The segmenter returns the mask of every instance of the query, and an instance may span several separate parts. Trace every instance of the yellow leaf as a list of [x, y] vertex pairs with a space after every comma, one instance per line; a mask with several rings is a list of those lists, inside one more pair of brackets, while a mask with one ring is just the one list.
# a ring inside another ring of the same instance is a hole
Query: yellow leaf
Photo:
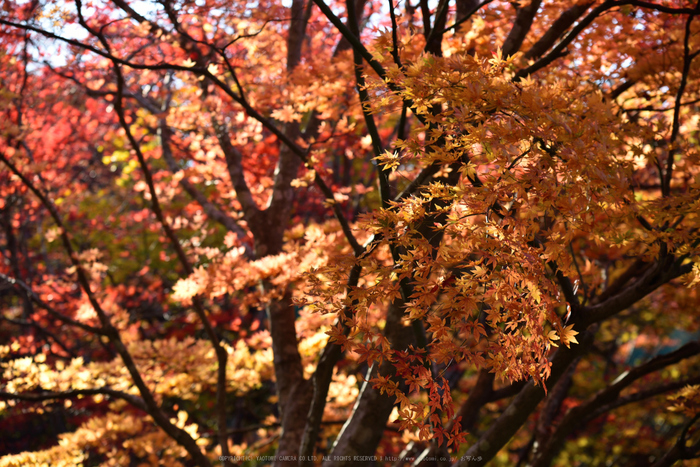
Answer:
[[214, 64], [209, 64], [207, 68], [207, 69], [211, 74], [215, 76], [219, 74], [219, 70], [218, 65]]
[[574, 324], [567, 326], [562, 330], [561, 339], [562, 343], [568, 347], [571, 342], [577, 344], [579, 343], [574, 336], [580, 333], [573, 330]]

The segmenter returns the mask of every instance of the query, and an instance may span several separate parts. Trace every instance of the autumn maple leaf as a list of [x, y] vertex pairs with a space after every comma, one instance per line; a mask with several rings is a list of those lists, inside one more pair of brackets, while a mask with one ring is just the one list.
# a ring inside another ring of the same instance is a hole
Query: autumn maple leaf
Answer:
[[574, 337], [580, 333], [574, 330], [573, 331], [574, 324], [564, 327], [561, 333], [561, 342], [568, 347], [570, 347], [570, 343], [578, 344], [578, 340]]

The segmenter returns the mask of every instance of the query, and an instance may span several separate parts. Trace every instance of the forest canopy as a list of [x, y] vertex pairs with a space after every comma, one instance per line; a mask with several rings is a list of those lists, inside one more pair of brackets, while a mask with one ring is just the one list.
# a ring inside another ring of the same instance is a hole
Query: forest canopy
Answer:
[[641, 466], [700, 465], [700, 367], [700, 113], [700, 3], [683, 0], [478, 1], [474, 0], [258, 0], [0, 0], [0, 466], [95, 466], [328, 465], [497, 466], [604, 465]]

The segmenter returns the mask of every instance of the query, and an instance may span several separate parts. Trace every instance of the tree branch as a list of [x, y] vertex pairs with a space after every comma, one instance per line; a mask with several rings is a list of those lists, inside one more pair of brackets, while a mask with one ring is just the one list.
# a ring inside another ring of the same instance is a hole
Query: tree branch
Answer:
[[442, 35], [450, 30], [457, 28], [469, 20], [476, 12], [493, 1], [494, 0], [485, 0], [474, 7], [467, 12], [452, 25], [446, 28], [442, 31]]
[[[118, 61], [112, 59], [113, 69], [115, 74], [117, 90], [113, 104], [120, 124], [124, 130], [130, 144], [136, 155], [150, 193], [152, 209], [174, 249], [187, 275], [192, 274], [193, 270], [182, 247], [173, 230], [166, 220], [159, 202], [152, 175], [142, 152], [139, 144], [136, 140], [126, 119], [126, 114], [123, 105], [123, 94], [125, 86], [125, 81]], [[228, 457], [228, 437], [226, 431], [226, 363], [228, 356], [227, 351], [220, 345], [218, 336], [208, 319], [205, 310], [198, 299], [193, 299], [194, 308], [216, 353], [218, 366], [217, 371], [217, 395], [219, 442], [223, 455]], [[96, 31], [88, 26], [82, 15], [82, 0], [76, 0], [79, 23], [90, 33], [99, 40], [105, 49], [111, 54], [110, 45], [101, 31]], [[179, 434], [181, 439], [174, 438], [184, 446], [193, 458], [201, 462], [197, 457], [203, 457], [200, 450], [194, 450], [195, 442], [188, 434], [186, 439]], [[154, 401], [154, 407], [158, 408]], [[208, 465], [208, 460], [204, 459]], [[228, 461], [224, 461], [225, 466]]]
[[619, 85], [617, 88], [612, 90], [606, 97], [606, 99], [613, 101], [623, 93], [637, 84], [637, 80], [629, 80]]
[[[372, 146], [375, 158], [381, 156], [383, 151], [382, 144], [374, 118], [369, 109], [370, 102], [369, 95], [366, 89], [364, 77], [362, 73], [362, 57], [357, 48], [353, 47], [353, 54], [355, 69], [356, 87], [367, 129], [372, 141]], [[391, 197], [391, 192], [388, 179], [389, 171], [381, 168], [378, 162], [375, 161], [374, 164], [377, 170], [382, 207], [387, 208]], [[348, 22], [350, 31], [355, 37], [359, 37], [359, 29], [354, 4], [354, 0], [347, 0]], [[396, 52], [395, 59], [399, 65], [398, 52]]]
[[442, 56], [442, 51], [441, 47], [446, 20], [449, 7], [449, 0], [440, 0], [436, 12], [435, 23], [426, 37], [426, 43], [424, 49], [427, 52], [431, 53], [436, 56]]
[[[400, 70], [402, 67], [401, 61], [399, 56], [399, 52], [398, 27], [396, 19], [396, 15], [394, 9], [394, 5], [393, 0], [388, 0], [389, 6], [389, 10], [392, 28], [392, 55], [395, 63]], [[356, 37], [360, 37], [359, 28], [357, 30], [353, 30], [352, 27], [350, 29], [355, 33]], [[357, 16], [354, 10], [354, 1], [353, 3], [353, 16], [355, 19], [355, 24], [357, 24]], [[349, 22], [351, 21], [350, 10], [348, 7], [348, 18]], [[360, 58], [361, 61], [361, 55]]]
[[[174, 231], [166, 219], [159, 202], [153, 178], [139, 144], [136, 140], [126, 119], [125, 111], [123, 107], [123, 91], [125, 84], [119, 63], [113, 62], [113, 68], [116, 76], [117, 86], [117, 91], [114, 101], [114, 109], [129, 141], [136, 155], [151, 196], [151, 206], [167, 237], [170, 241], [187, 276], [191, 275], [194, 271]], [[194, 298], [193, 302], [194, 308], [215, 351], [217, 358], [217, 396], [219, 442], [222, 451], [222, 455], [228, 458], [228, 436], [226, 432], [226, 365], [228, 353], [220, 344], [218, 335], [212, 326], [199, 299]], [[101, 36], [104, 46], [108, 47], [106, 40]]]
[[691, 33], [691, 24], [698, 12], [700, 12], [700, 1], [697, 2], [693, 13], [689, 14], [685, 27], [685, 33], [683, 45], [683, 65], [680, 84], [676, 95], [673, 116], [672, 130], [669, 142], [670, 149], [668, 155], [665, 177], [662, 176], [662, 190], [664, 196], [670, 196], [670, 185], [673, 172], [674, 158], [677, 151], [675, 143], [680, 131], [680, 114], [682, 98], [686, 87], [691, 64], [697, 53], [691, 55], [690, 52], [689, 42]]
[[599, 16], [604, 12], [612, 8], [628, 5], [636, 6], [643, 8], [671, 14], [697, 14], [697, 9], [681, 8], [672, 8], [646, 2], [633, 0], [607, 0], [595, 8], [578, 23], [556, 46], [550, 53], [540, 59], [532, 65], [517, 72], [514, 77], [514, 81], [518, 81], [527, 76], [533, 74], [537, 71], [545, 67], [560, 57], [566, 55], [566, 49], [570, 43]]
[[[526, 421], [545, 395], [544, 391], [541, 387], [535, 386], [534, 382], [530, 380], [501, 415], [480, 438], [477, 442], [468, 449], [461, 461], [456, 464], [461, 467], [484, 465], [489, 462]], [[573, 345], [569, 348], [561, 347], [557, 350], [552, 358], [550, 378], [546, 381], [550, 384], [555, 384], [574, 360], [585, 352], [592, 342], [596, 330], [594, 326], [582, 333], [580, 345]]]
[[636, 398], [626, 398], [622, 400], [618, 400], [621, 391], [642, 377], [688, 358], [700, 354], [700, 341], [687, 344], [674, 352], [656, 357], [646, 363], [626, 372], [611, 385], [601, 391], [584, 403], [569, 410], [559, 424], [553, 434], [546, 439], [546, 443], [540, 445], [540, 449], [536, 448], [533, 458], [532, 467], [544, 467], [550, 465], [561, 448], [565, 440], [569, 435], [589, 421], [616, 407], [671, 390], [679, 384], [666, 385], [636, 394]]
[[224, 154], [230, 179], [236, 193], [237, 198], [242, 207], [245, 218], [251, 221], [257, 217], [260, 211], [252, 196], [252, 194], [244, 176], [242, 164], [242, 154], [232, 145], [226, 125], [221, 123], [216, 118], [212, 118], [212, 123], [221, 148]]
[[564, 37], [554, 48], [550, 53], [543, 57], [533, 64], [528, 67], [517, 72], [513, 79], [516, 82], [527, 76], [532, 74], [541, 69], [547, 66], [558, 58], [567, 54], [566, 49], [571, 42], [597, 18], [602, 13], [614, 7], [626, 3], [624, 2], [619, 3], [614, 0], [607, 0], [603, 3], [595, 8], [576, 25], [571, 32]]
[[[682, 261], [663, 255], [656, 266], [651, 268], [637, 281], [618, 294], [599, 304], [587, 307], [582, 307], [577, 315], [571, 314], [577, 331], [581, 333], [581, 344], [567, 348], [558, 348], [553, 357], [550, 377], [547, 382], [555, 384], [571, 362], [589, 346], [599, 322], [620, 312], [669, 281], [691, 271], [691, 265], [682, 265]], [[544, 396], [544, 392], [529, 381], [501, 417], [483, 434], [478, 443], [470, 448], [466, 455], [472, 459], [480, 456], [485, 463], [489, 461], [515, 433], [535, 409]], [[470, 461], [463, 461], [458, 465], [463, 466], [470, 465]]]
[[419, 4], [421, 12], [423, 25], [423, 34], [426, 39], [426, 43], [432, 29], [431, 24], [431, 14], [429, 5], [428, 0], [419, 0]]
[[148, 409], [142, 398], [120, 391], [105, 387], [101, 388], [87, 389], [78, 389], [61, 392], [52, 392], [48, 391], [44, 392], [15, 394], [3, 391], [0, 392], [0, 400], [16, 400], [34, 402], [53, 400], [71, 399], [80, 396], [105, 395], [115, 399], [121, 399], [133, 406], [148, 413]]
[[678, 460], [697, 458], [700, 451], [700, 441], [696, 441], [692, 446], [687, 446], [688, 437], [687, 436], [690, 429], [700, 418], [700, 413], [698, 413], [686, 423], [678, 439], [672, 448], [658, 461], [651, 467], [670, 467], [675, 464]]
[[[303, 460], [299, 463], [301, 467], [309, 467], [314, 464], [310, 456], [313, 456], [315, 445], [319, 434], [328, 393], [334, 369], [336, 365], [343, 355], [342, 346], [334, 342], [329, 342], [322, 351], [314, 373], [311, 379], [313, 386], [313, 395], [310, 406], [305, 430], [301, 445], [300, 455]], [[355, 264], [350, 272], [346, 288], [348, 294], [357, 286], [362, 268], [359, 264]], [[338, 317], [338, 322], [342, 323], [345, 335], [351, 329], [345, 324], [345, 320], [352, 307], [351, 305], [344, 308], [342, 315]], [[369, 247], [368, 243], [365, 248]]]
[[646, 271], [653, 264], [647, 263], [640, 259], [636, 259], [633, 263], [604, 290], [597, 296], [592, 298], [594, 303], [601, 303], [605, 301], [609, 298], [619, 293], [628, 282]]
[[[448, 433], [458, 419], [460, 421], [461, 431], [468, 432], [472, 430], [478, 420], [480, 411], [494, 393], [493, 386], [496, 375], [485, 368], [479, 370], [477, 380], [469, 392], [468, 397], [455, 413], [453, 418], [445, 428]], [[432, 461], [427, 461], [426, 459], [437, 457], [437, 450], [435, 445], [431, 443], [416, 459], [412, 465], [426, 467], [432, 465]]]
[[[244, 229], [239, 225], [237, 221], [224, 212], [212, 202], [187, 179], [188, 178], [182, 177], [179, 183], [188, 194], [200, 205], [207, 216], [220, 224], [228, 230], [236, 234], [244, 247], [248, 258], [253, 258], [253, 253], [251, 247], [247, 243], [245, 239], [247, 235]], [[172, 134], [170, 129], [164, 120], [160, 120], [159, 131], [163, 157], [170, 171], [175, 174], [181, 170], [174, 158], [170, 142]]]
[[350, 43], [352, 47], [358, 51], [362, 57], [378, 75], [384, 81], [386, 77], [386, 73], [381, 64], [374, 59], [369, 51], [364, 46], [358, 37], [354, 35], [346, 25], [335, 15], [327, 4], [325, 4], [323, 0], [313, 0], [322, 12]]
[[505, 58], [512, 55], [519, 51], [525, 38], [530, 30], [535, 16], [541, 3], [541, 0], [532, 0], [526, 7], [518, 7], [516, 17], [512, 28], [504, 42], [502, 48], [502, 53]]
[[688, 273], [692, 270], [692, 264], [681, 265], [669, 258], [663, 261], [658, 261], [656, 267], [651, 267], [635, 282], [631, 284], [625, 289], [602, 302], [590, 306], [582, 307], [579, 325], [583, 327], [602, 321], [618, 313], [627, 308], [669, 281]]
[[185, 431], [172, 424], [167, 416], [163, 413], [142, 377], [130, 353], [122, 341], [118, 331], [114, 326], [92, 292], [87, 274], [79, 260], [79, 256], [73, 247], [67, 230], [58, 211], [52, 201], [6, 158], [4, 154], [0, 153], [0, 158], [5, 164], [40, 201], [48, 211], [59, 229], [62, 242], [72, 264], [75, 267], [79, 283], [88, 300], [98, 316], [103, 330], [101, 334], [105, 335], [115, 347], [140, 393], [149, 414], [162, 429], [177, 442], [184, 447], [200, 467], [210, 467], [210, 461], [204, 456], [193, 438]]
[[[54, 341], [70, 358], [75, 358], [76, 356], [75, 352], [69, 348], [55, 334], [34, 321], [30, 319], [28, 320], [21, 320], [9, 318], [3, 315], [0, 315], [0, 320], [4, 321], [8, 323], [13, 324], [24, 327], [28, 326], [36, 328], [40, 333]], [[48, 340], [45, 341], [48, 343]]]
[[[376, 363], [369, 368], [351, 415], [339, 434], [331, 450], [331, 459], [335, 456], [346, 460], [328, 460], [322, 464], [328, 467], [339, 467], [356, 465], [353, 456], [373, 455], [381, 439], [395, 402], [395, 398], [383, 393], [368, 382], [379, 375], [386, 376], [393, 374], [396, 370], [391, 362], [385, 360], [381, 365]], [[397, 299], [389, 307], [386, 320], [385, 334], [393, 349], [406, 349], [413, 341], [414, 336], [410, 326], [404, 326], [402, 322], [403, 316], [403, 300]]]
[[541, 38], [524, 54], [525, 59], [536, 59], [541, 57], [546, 51], [550, 49], [556, 40], [578, 20], [583, 13], [585, 13], [594, 2], [578, 3], [565, 11], [554, 22]]
[[[48, 304], [43, 301], [26, 283], [18, 279], [7, 276], [0, 272], [0, 278], [9, 284], [16, 285], [23, 289], [33, 302], [53, 316], [62, 322], [79, 328], [89, 333], [97, 335], [106, 335], [106, 331], [83, 323], [66, 316], [56, 310]], [[0, 154], [0, 160], [5, 161], [4, 156]]]
[[534, 433], [535, 447], [540, 446], [551, 437], [551, 430], [557, 415], [560, 412], [562, 404], [567, 396], [572, 384], [573, 377], [581, 357], [579, 356], [571, 363], [564, 374], [555, 385], [545, 401], [544, 406], [540, 412]]

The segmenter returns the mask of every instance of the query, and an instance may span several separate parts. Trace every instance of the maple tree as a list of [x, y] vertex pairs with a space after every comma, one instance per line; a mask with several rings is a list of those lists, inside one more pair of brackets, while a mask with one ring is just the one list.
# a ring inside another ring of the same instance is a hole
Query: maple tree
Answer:
[[481, 1], [396, 2], [307, 0], [242, 2], [170, 0], [148, 2], [3, 0], [0, 15], [0, 289], [2, 378], [0, 384], [1, 465], [368, 465], [670, 465], [699, 457], [700, 352], [697, 285], [700, 281], [700, 156], [697, 125], [700, 100], [700, 3], [681, 0]]

